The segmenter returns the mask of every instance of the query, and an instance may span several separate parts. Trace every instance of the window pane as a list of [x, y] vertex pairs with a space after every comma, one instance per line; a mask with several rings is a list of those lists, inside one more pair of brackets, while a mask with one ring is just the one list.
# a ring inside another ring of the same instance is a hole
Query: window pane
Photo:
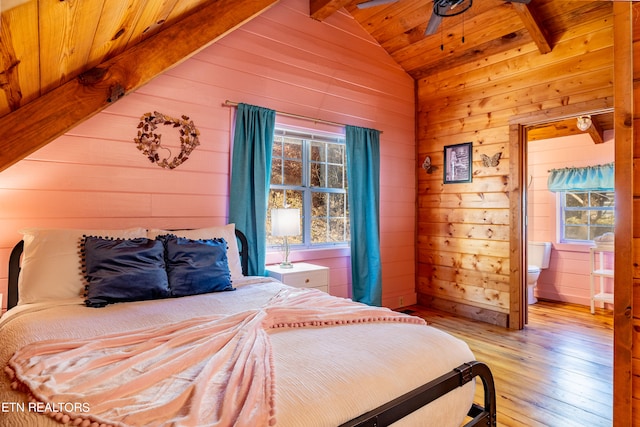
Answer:
[[319, 218], [314, 218], [311, 222], [311, 243], [323, 243], [327, 242], [327, 224], [326, 217], [321, 217]]
[[343, 181], [343, 165], [336, 165], [328, 164], [327, 167], [328, 176], [327, 187], [330, 188], [340, 188], [340, 189], [344, 188]]
[[[283, 165], [283, 177], [281, 183], [285, 185], [298, 186], [302, 185], [302, 160], [302, 141], [287, 137], [283, 139], [282, 159], [281, 161]], [[274, 151], [272, 162], [276, 159], [276, 153]]]
[[346, 242], [350, 240], [349, 219], [346, 198], [346, 194], [335, 194], [329, 194], [330, 205], [329, 207], [330, 219], [330, 229], [329, 240], [335, 242]]
[[565, 215], [566, 215], [565, 223], [568, 225], [588, 224], [588, 211], [575, 210], [577, 211], [567, 211]]
[[311, 145], [311, 151], [310, 160], [316, 162], [322, 162], [326, 161], [325, 150], [326, 144], [317, 142], [313, 142], [309, 145]]
[[271, 188], [270, 190], [267, 209], [267, 214], [269, 215], [271, 209], [275, 208], [279, 208], [284, 206], [284, 202], [285, 192], [284, 190], [275, 189]]
[[302, 186], [302, 161], [286, 160], [284, 162], [284, 178], [283, 185]]
[[595, 225], [609, 225], [613, 228], [615, 215], [613, 210], [607, 210], [605, 211], [592, 211], [591, 223]]
[[299, 190], [286, 190], [286, 197], [285, 202], [287, 207], [292, 208], [297, 208], [301, 209], [301, 213], [303, 211], [304, 203], [304, 199], [303, 192]]
[[283, 146], [282, 146], [284, 138], [282, 137], [275, 136], [274, 139], [273, 145], [272, 154], [274, 157], [282, 157], [283, 153]]
[[310, 168], [310, 187], [326, 187], [326, 164], [320, 163], [311, 163]]
[[328, 239], [333, 242], [341, 242], [345, 241], [346, 222], [343, 217], [338, 219], [330, 219], [330, 227]]
[[591, 207], [614, 207], [614, 193], [610, 192], [592, 192], [591, 195]]
[[584, 207], [588, 206], [589, 202], [589, 197], [588, 193], [576, 193], [566, 192], [566, 207]]
[[573, 240], [588, 240], [588, 232], [589, 228], [586, 226], [571, 226], [567, 225], [565, 229], [565, 238]]
[[284, 138], [284, 156], [285, 158], [302, 160], [302, 141], [298, 139], [288, 138]]
[[317, 192], [312, 192], [312, 217], [326, 217], [327, 215], [328, 204], [329, 202], [327, 193]]
[[599, 227], [590, 227], [590, 234], [591, 234], [588, 239], [593, 240], [598, 237], [606, 233], [612, 233], [614, 232], [614, 228], [613, 226], [609, 227], [601, 227], [597, 226]]
[[281, 185], [283, 183], [282, 166], [282, 159], [274, 157], [272, 160], [271, 171], [271, 184]]
[[330, 215], [333, 217], [343, 217], [347, 216], [346, 195], [342, 193], [333, 193], [329, 194], [330, 204]]
[[342, 164], [344, 163], [344, 158], [345, 146], [341, 144], [327, 144], [328, 153], [327, 162], [331, 163]]

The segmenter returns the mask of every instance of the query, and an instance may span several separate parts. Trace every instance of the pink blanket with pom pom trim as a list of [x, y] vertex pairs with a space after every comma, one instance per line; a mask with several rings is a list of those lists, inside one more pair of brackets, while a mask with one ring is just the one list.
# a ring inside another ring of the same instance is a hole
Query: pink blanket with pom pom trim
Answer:
[[[372, 307], [333, 297], [316, 290], [284, 289], [261, 308], [226, 316], [215, 315], [195, 318], [164, 326], [138, 330], [125, 335], [117, 334], [102, 337], [98, 340], [54, 340], [29, 344], [15, 353], [6, 369], [16, 387], [29, 393], [35, 401], [51, 404], [50, 416], [61, 422], [119, 426], [150, 426], [171, 425], [194, 426], [239, 426], [276, 425], [274, 372], [268, 331], [280, 328], [314, 327], [365, 322], [402, 322], [426, 324], [425, 320], [382, 308]], [[82, 402], [91, 408], [90, 413], [67, 411], [65, 407], [56, 407], [55, 402]]]

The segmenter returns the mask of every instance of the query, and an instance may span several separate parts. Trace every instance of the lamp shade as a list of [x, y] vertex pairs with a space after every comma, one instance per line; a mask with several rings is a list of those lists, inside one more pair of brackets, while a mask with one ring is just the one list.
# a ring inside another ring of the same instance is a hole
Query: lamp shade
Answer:
[[296, 208], [278, 208], [271, 210], [271, 227], [272, 225], [271, 234], [274, 236], [296, 236], [300, 234], [300, 210]]

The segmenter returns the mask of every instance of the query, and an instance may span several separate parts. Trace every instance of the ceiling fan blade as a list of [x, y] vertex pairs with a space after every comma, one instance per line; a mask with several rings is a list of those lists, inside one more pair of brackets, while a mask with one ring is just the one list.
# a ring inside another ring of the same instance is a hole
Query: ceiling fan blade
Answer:
[[451, 8], [453, 4], [458, 5], [462, 0], [434, 0], [433, 11], [425, 31], [425, 35], [431, 35], [435, 33], [441, 22], [444, 15], [446, 15], [447, 10]]
[[532, 1], [530, 0], [504, 0], [509, 2], [518, 3], [528, 4]]
[[435, 34], [442, 20], [442, 17], [437, 15], [433, 13], [430, 18], [430, 19], [426, 28], [425, 35], [430, 35]]
[[363, 9], [377, 6], [395, 2], [399, 0], [371, 0], [361, 3], [357, 4], [357, 8], [359, 9]]

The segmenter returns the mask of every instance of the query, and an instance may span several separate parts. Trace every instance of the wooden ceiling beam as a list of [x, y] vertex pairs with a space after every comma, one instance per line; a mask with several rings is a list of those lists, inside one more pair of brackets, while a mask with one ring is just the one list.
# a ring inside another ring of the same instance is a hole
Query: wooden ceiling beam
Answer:
[[351, 3], [351, 0], [310, 0], [310, 17], [319, 21], [323, 21], [340, 9]]
[[185, 60], [243, 24], [257, 16], [279, 1], [277, 0], [211, 0], [193, 13], [133, 47], [33, 101], [0, 118], [0, 172], [63, 134], [81, 122], [96, 114], [124, 95], [147, 83], [156, 76]]
[[560, 137], [565, 137], [579, 134], [581, 132], [577, 127], [575, 118], [568, 118], [566, 119], [532, 126], [527, 129], [527, 141], [531, 142], [534, 141], [549, 139]]
[[586, 132], [590, 135], [592, 139], [595, 144], [599, 144], [604, 142], [604, 135], [603, 137], [604, 131], [603, 129], [600, 125], [598, 121], [594, 119], [593, 121], [592, 119], [592, 125], [588, 128]]
[[595, 144], [604, 143], [604, 128], [597, 117], [592, 116], [592, 125], [585, 131], [581, 131], [577, 126], [577, 121], [575, 117], [567, 118], [549, 123], [545, 123], [529, 127], [527, 130], [527, 138], [528, 142], [576, 135], [588, 133]]
[[552, 51], [552, 47], [549, 36], [542, 25], [540, 20], [537, 16], [534, 9], [529, 4], [521, 3], [514, 3], [512, 5], [514, 9], [518, 14], [527, 30], [531, 36], [541, 54], [545, 54]]

